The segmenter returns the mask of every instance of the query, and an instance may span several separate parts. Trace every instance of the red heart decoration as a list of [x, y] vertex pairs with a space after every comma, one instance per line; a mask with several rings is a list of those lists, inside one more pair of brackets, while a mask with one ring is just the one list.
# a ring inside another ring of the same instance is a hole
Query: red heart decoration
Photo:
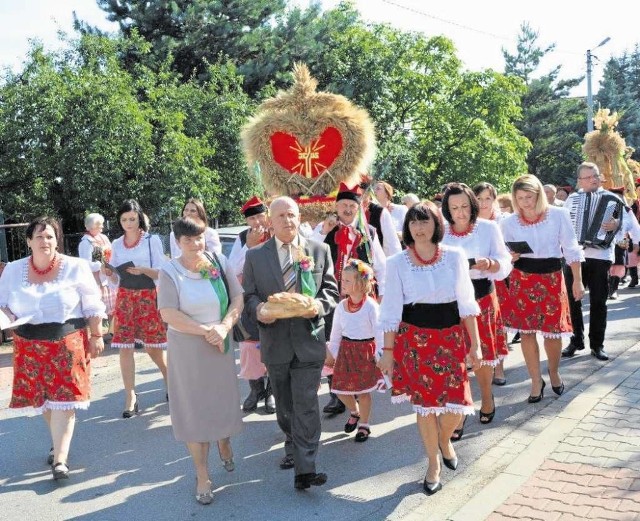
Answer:
[[296, 174], [309, 179], [318, 177], [326, 171], [334, 162], [342, 151], [343, 141], [341, 133], [335, 127], [327, 127], [316, 140], [314, 140], [306, 147], [301, 145], [296, 137], [285, 132], [275, 132], [270, 136], [272, 153], [275, 162], [292, 174]]

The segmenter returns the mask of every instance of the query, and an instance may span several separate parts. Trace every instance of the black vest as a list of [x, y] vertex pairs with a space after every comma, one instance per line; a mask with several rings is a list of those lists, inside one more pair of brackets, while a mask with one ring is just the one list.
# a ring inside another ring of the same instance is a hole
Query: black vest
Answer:
[[[335, 235], [340, 228], [337, 226], [326, 235], [324, 242], [329, 245], [334, 266], [337, 262], [338, 256], [338, 247], [335, 241]], [[373, 266], [373, 253], [371, 243], [369, 246], [370, 255], [367, 255], [367, 250], [364, 244], [361, 242], [356, 249], [358, 259], [368, 263], [369, 265]], [[376, 236], [376, 229], [370, 225], [368, 227], [370, 241], [374, 240]]]
[[369, 212], [369, 224], [375, 228], [377, 232], [380, 242], [383, 246], [383, 233], [381, 227], [381, 218], [382, 212], [384, 208], [376, 203], [370, 203], [368, 208]]
[[239, 240], [240, 238], [241, 247], [244, 247], [246, 243], [246, 240], [247, 234], [250, 229], [249, 227], [238, 234]]

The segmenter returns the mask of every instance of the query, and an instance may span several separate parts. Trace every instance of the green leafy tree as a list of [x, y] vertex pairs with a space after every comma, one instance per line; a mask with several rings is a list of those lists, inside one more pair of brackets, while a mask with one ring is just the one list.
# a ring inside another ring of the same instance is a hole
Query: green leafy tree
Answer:
[[84, 35], [80, 40], [69, 42], [68, 50], [46, 54], [41, 47], [33, 48], [22, 73], [7, 75], [0, 91], [0, 180], [6, 189], [0, 194], [0, 204], [6, 215], [25, 219], [42, 212], [55, 212], [63, 218], [67, 230], [80, 231], [85, 211], [100, 211], [108, 218], [114, 215], [123, 198], [138, 198], [154, 222], [165, 222], [171, 212], [177, 210], [188, 196], [196, 195], [203, 198], [212, 215], [229, 214], [253, 188], [247, 176], [240, 175], [241, 163], [236, 140], [231, 139], [249, 110], [250, 104], [232, 67], [212, 66], [210, 75], [213, 79], [205, 84], [183, 83], [167, 68], [157, 73], [139, 64], [134, 75], [123, 69], [120, 58], [134, 47], [137, 53], [145, 53], [145, 42]]
[[604, 108], [608, 108], [613, 111], [617, 111], [623, 115], [617, 127], [627, 144], [636, 149], [632, 157], [636, 160], [640, 159], [640, 46], [637, 45], [632, 53], [625, 53], [621, 56], [612, 58], [607, 62], [604, 72], [602, 83], [596, 97], [598, 105]]
[[538, 69], [542, 58], [554, 50], [554, 44], [541, 49], [538, 42], [539, 33], [533, 30], [527, 22], [521, 24], [521, 32], [518, 36], [515, 55], [503, 48], [503, 55], [505, 59], [505, 74], [511, 77], [518, 78], [526, 85], [521, 101], [523, 117], [517, 126], [532, 144], [527, 157], [528, 170], [539, 177], [543, 182], [563, 185], [573, 182], [575, 168], [582, 160], [581, 146], [583, 142], [586, 106], [583, 100], [569, 98], [569, 91], [581, 82], [582, 78], [559, 80], [560, 66], [545, 75], [534, 77]]

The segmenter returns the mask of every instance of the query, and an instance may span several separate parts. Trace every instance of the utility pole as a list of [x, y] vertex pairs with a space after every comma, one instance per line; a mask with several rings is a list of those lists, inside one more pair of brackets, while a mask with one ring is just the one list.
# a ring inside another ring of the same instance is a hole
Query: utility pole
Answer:
[[[593, 107], [592, 84], [591, 86], [592, 78], [592, 60], [593, 56], [589, 48], [586, 53], [587, 59], [587, 128], [588, 132], [594, 131], [593, 118]], [[604, 45], [610, 41], [610, 37], [607, 37], [597, 45], [594, 49], [596, 49]]]

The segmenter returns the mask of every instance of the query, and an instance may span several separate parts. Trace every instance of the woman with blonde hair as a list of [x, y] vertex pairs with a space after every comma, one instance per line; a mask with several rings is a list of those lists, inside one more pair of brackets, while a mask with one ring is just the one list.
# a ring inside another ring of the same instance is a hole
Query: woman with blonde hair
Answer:
[[542, 334], [548, 361], [548, 373], [554, 394], [561, 395], [564, 391], [564, 384], [559, 374], [562, 338], [571, 336], [572, 330], [567, 291], [562, 271], [561, 258], [564, 257], [572, 272], [574, 280], [571, 290], [575, 299], [580, 300], [584, 294], [581, 271], [584, 254], [577, 241], [567, 209], [549, 205], [541, 183], [536, 176], [528, 174], [518, 178], [512, 185], [513, 214], [501, 222], [504, 239], [512, 253], [514, 266], [510, 276], [508, 305], [503, 311], [503, 319], [508, 329], [520, 332], [523, 353], [531, 381], [531, 392], [527, 402], [532, 403], [540, 402], [544, 395], [545, 380], [541, 377], [539, 347], [535, 334]]

